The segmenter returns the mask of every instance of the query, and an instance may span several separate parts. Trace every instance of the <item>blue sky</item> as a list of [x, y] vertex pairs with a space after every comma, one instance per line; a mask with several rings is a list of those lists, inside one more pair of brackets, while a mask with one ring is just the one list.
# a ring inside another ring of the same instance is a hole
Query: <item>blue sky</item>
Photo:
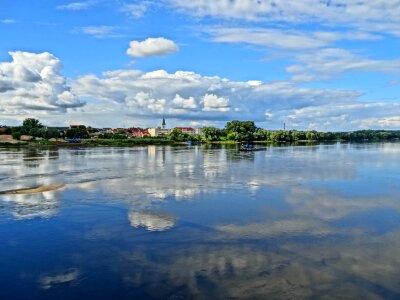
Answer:
[[27, 115], [40, 118], [42, 122], [51, 125], [67, 125], [71, 123], [82, 123], [94, 126], [156, 126], [164, 115], [171, 125], [221, 126], [229, 119], [255, 120], [259, 126], [272, 129], [281, 128], [284, 121], [290, 129], [346, 130], [375, 128], [400, 129], [400, 4], [395, 0], [360, 1], [280, 0], [221, 0], [217, 1], [195, 0], [189, 1], [179, 0], [141, 1], [125, 0], [42, 1], [3, 0], [0, 5], [0, 123], [19, 124]]

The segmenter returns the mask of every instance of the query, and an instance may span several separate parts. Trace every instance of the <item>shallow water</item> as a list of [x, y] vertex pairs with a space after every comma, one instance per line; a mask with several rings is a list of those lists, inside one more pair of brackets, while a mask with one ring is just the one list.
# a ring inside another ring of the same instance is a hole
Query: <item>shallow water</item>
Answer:
[[400, 299], [400, 144], [380, 143], [376, 144], [343, 144], [294, 147], [269, 147], [265, 151], [241, 152], [234, 148], [216, 147], [163, 147], [54, 149], [0, 148], [0, 191], [54, 185], [66, 185], [61, 190], [32, 194], [0, 195], [0, 299], [301, 299], [305, 298], [326, 299], [350, 298], [367, 299]]

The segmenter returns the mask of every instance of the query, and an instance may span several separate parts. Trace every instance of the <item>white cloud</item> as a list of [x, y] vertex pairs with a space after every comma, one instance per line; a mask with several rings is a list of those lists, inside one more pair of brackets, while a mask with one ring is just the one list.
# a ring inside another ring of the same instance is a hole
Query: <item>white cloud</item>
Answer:
[[112, 26], [89, 26], [85, 27], [81, 27], [80, 31], [85, 34], [90, 35], [96, 38], [112, 38], [121, 37], [122, 35], [115, 32], [117, 28]]
[[131, 41], [129, 49], [127, 50], [127, 54], [132, 57], [135, 57], [142, 58], [140, 57], [158, 56], [166, 55], [178, 51], [179, 47], [172, 41], [162, 37], [156, 38], [148, 38], [143, 41]]
[[309, 49], [322, 47], [327, 45], [327, 42], [321, 39], [310, 36], [300, 32], [292, 32], [273, 29], [253, 28], [250, 29], [246, 28], [213, 28], [208, 31], [212, 35], [215, 42], [232, 43], [243, 43], [267, 47], [291, 49]]
[[[101, 76], [91, 75], [84, 75], [71, 82], [72, 88], [68, 86], [66, 78], [60, 74], [61, 62], [50, 53], [37, 54], [24, 52], [11, 52], [12, 61], [0, 63], [0, 108], [3, 117], [7, 119], [20, 120], [28, 115], [59, 124], [73, 120], [88, 123], [94, 126], [120, 126], [118, 120], [130, 121], [133, 117], [139, 122], [149, 123], [153, 124], [155, 119], [163, 115], [170, 119], [175, 119], [182, 123], [201, 122], [218, 125], [232, 119], [247, 119], [256, 121], [259, 125], [271, 128], [280, 128], [284, 121], [289, 128], [310, 128], [324, 130], [343, 130], [361, 128], [395, 128], [400, 114], [400, 104], [374, 102], [364, 103], [358, 100], [362, 93], [352, 90], [338, 90], [302, 87], [295, 83], [286, 81], [266, 82], [252, 80], [244, 82], [231, 80], [215, 76], [203, 76], [197, 73], [185, 71], [170, 73], [164, 70], [158, 70], [146, 73], [138, 70], [116, 70], [105, 72]], [[78, 98], [87, 98], [93, 100], [87, 105]], [[392, 67], [386, 66], [385, 70], [390, 71]], [[69, 113], [63, 117], [59, 115]]]
[[234, 81], [216, 76], [210, 77], [191, 72], [178, 71], [172, 74], [162, 70], [145, 73], [135, 70], [118, 70], [103, 73], [103, 78], [92, 75], [83, 76], [74, 81], [74, 92], [83, 97], [88, 97], [100, 100], [104, 103], [96, 107], [93, 104], [90, 108], [91, 113], [103, 111], [107, 107], [109, 114], [146, 119], [154, 119], [164, 115], [169, 118], [191, 122], [201, 120], [213, 123], [234, 119], [246, 119], [255, 120], [261, 126], [272, 128], [280, 128], [282, 123], [286, 121], [287, 127], [300, 129], [309, 128], [325, 130], [331, 130], [365, 128], [364, 119], [375, 118], [390, 118], [400, 115], [400, 105], [378, 102], [364, 103], [357, 100], [362, 94], [356, 91], [348, 90], [333, 90], [301, 87], [292, 82], [270, 82], [250, 81], [246, 82]]
[[278, 28], [246, 27], [207, 27], [203, 30], [210, 35], [213, 41], [225, 43], [242, 43], [270, 48], [281, 48], [290, 50], [307, 49], [312, 49], [324, 47], [340, 40], [375, 40], [379, 38], [378, 36], [362, 32], [345, 32], [323, 31], [308, 32], [296, 30], [291, 30]]
[[77, 2], [73, 2], [66, 4], [57, 6], [57, 9], [63, 10], [67, 10], [76, 11], [85, 10], [91, 7], [97, 3], [97, 1], [94, 1], [91, 0], [87, 1]]
[[16, 20], [12, 19], [4, 19], [0, 21], [0, 23], [5, 24], [12, 24], [18, 22]]
[[121, 11], [126, 13], [130, 16], [136, 18], [138, 18], [143, 17], [148, 10], [150, 3], [146, 1], [144, 1], [140, 3], [130, 4], [123, 4], [121, 8]]
[[137, 94], [133, 96], [134, 97], [128, 96], [126, 99], [126, 103], [129, 108], [133, 111], [140, 114], [140, 113], [161, 114], [164, 112], [166, 101], [165, 99], [154, 99], [149, 93], [143, 92], [138, 92]]
[[345, 72], [353, 71], [364, 72], [377, 72], [390, 73], [399, 72], [400, 68], [400, 60], [376, 60], [360, 57], [344, 49], [328, 48], [316, 52], [303, 54], [297, 56], [297, 63], [286, 68], [286, 71], [293, 74], [293, 80], [297, 81], [301, 81], [324, 80], [329, 79], [333, 76]]
[[335, 25], [366, 29], [372, 31], [391, 33], [396, 35], [400, 35], [399, 25], [400, 23], [400, 6], [397, 0], [385, 0], [369, 1], [347, 0], [349, 1], [335, 0], [324, 1], [316, 0], [305, 0], [301, 1], [293, 0], [222, 0], [218, 1], [198, 0], [189, 1], [183, 0], [168, 0], [172, 6], [190, 14], [202, 17], [208, 16], [227, 19], [240, 19], [249, 21], [268, 22], [278, 21], [298, 24], [301, 23], [319, 22], [326, 25]]
[[0, 105], [3, 109], [3, 114], [18, 114], [25, 115], [30, 111], [53, 111], [64, 112], [69, 108], [74, 108], [83, 106], [84, 102], [80, 101], [68, 86], [65, 78], [60, 74], [61, 62], [54, 56], [47, 52], [38, 54], [18, 51], [9, 53], [13, 61], [0, 63]]
[[204, 106], [203, 110], [206, 111], [213, 111], [226, 112], [230, 110], [229, 103], [229, 99], [222, 97], [218, 97], [217, 95], [211, 94], [206, 94], [203, 99]]
[[400, 117], [398, 116], [394, 116], [390, 117], [374, 118], [369, 118], [361, 120], [359, 125], [365, 128], [377, 127], [386, 128], [391, 128], [396, 129], [400, 128]]
[[195, 109], [197, 108], [197, 104], [194, 98], [192, 97], [190, 97], [186, 99], [177, 94], [176, 95], [172, 102], [178, 107], [176, 108], [189, 109]]

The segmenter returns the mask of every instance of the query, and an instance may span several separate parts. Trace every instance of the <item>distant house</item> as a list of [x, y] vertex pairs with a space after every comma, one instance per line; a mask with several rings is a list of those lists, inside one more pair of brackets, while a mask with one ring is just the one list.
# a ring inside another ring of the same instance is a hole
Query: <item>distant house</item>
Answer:
[[170, 132], [171, 134], [172, 129], [167, 129], [166, 126], [166, 122], [165, 118], [163, 118], [162, 123], [162, 127], [153, 128], [149, 128], [148, 131], [150, 135], [150, 136], [154, 137], [167, 136]]
[[125, 132], [125, 129], [123, 128], [114, 128], [116, 129], [112, 129], [112, 132], [115, 134], [122, 132]]
[[147, 129], [137, 128], [130, 128], [128, 129], [127, 130], [127, 134], [129, 138], [132, 138], [137, 137], [142, 138], [150, 135], [149, 131]]
[[187, 134], [192, 135], [196, 134], [196, 130], [194, 128], [188, 127], [177, 127], [174, 129], [176, 129], [182, 132], [182, 133], [186, 133]]
[[86, 129], [86, 126], [84, 125], [70, 125], [69, 129]]
[[149, 128], [148, 131], [151, 137], [167, 136], [170, 132], [171, 134], [172, 129], [170, 129], [158, 127], [159, 128]]

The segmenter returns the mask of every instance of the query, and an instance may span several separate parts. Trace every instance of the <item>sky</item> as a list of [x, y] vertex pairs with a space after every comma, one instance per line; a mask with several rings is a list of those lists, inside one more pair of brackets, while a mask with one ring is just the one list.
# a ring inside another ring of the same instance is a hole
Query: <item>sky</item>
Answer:
[[135, 1], [131, 0], [75, 0], [0, 0], [0, 124], [18, 125], [27, 117], [39, 118], [43, 124], [51, 126], [67, 126], [71, 124], [83, 124], [96, 127], [152, 127], [161, 125], [162, 118], [166, 117], [168, 126], [223, 126], [228, 120], [254, 120], [257, 126], [269, 129], [281, 129], [285, 123], [287, 129], [333, 131], [367, 129], [400, 129], [400, 0], [156, 0]]

